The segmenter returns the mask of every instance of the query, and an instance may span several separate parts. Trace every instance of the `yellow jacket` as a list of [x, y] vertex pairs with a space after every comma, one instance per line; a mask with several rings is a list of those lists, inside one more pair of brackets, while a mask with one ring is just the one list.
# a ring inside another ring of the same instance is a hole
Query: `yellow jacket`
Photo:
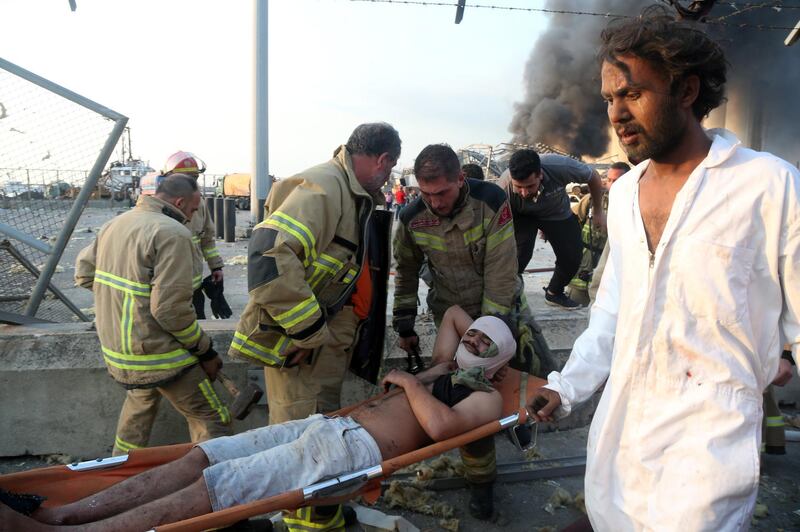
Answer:
[[417, 311], [417, 298], [420, 270], [426, 259], [432, 275], [432, 286], [428, 296], [428, 304], [438, 322], [448, 307], [457, 304], [473, 317], [491, 314], [509, 315], [521, 291], [521, 283], [516, 272], [516, 248], [511, 210], [504, 191], [492, 183], [468, 179], [464, 186], [453, 217], [441, 217], [432, 213], [420, 197], [401, 210], [400, 224], [395, 233], [393, 249], [396, 266], [393, 324], [395, 329], [402, 333], [412, 331]]
[[[192, 284], [195, 291], [202, 284], [203, 274], [203, 261], [207, 262], [210, 270], [224, 267], [224, 262], [216, 246], [215, 237], [215, 226], [209, 211], [206, 207], [205, 202], [201, 200], [198, 209], [186, 225], [190, 231], [193, 245], [192, 256], [193, 263]], [[137, 206], [141, 205], [145, 197], [154, 197], [151, 195], [141, 195], [137, 201]]]
[[344, 146], [338, 148], [331, 160], [273, 184], [265, 208], [265, 220], [255, 227], [248, 248], [248, 280], [249, 300], [239, 322], [228, 355], [266, 366], [283, 366], [286, 349], [293, 344], [303, 348], [314, 348], [325, 342], [328, 336], [326, 321], [349, 300], [364, 261], [365, 230], [375, 203], [382, 201], [382, 196], [372, 197], [358, 182], [353, 171], [351, 157]]
[[170, 380], [207, 354], [211, 346], [210, 339], [199, 326], [192, 304], [192, 240], [184, 215], [173, 206], [153, 196], [142, 196], [135, 208], [105, 224], [92, 244], [80, 252], [76, 262], [75, 284], [93, 290], [95, 297], [96, 325], [105, 361], [113, 378], [128, 388], [155, 386]]
[[202, 282], [203, 266], [203, 261], [207, 262], [208, 266], [211, 271], [224, 266], [223, 260], [216, 246], [215, 237], [215, 226], [208, 209], [206, 208], [205, 201], [201, 201], [199, 208], [193, 215], [187, 225], [192, 234], [192, 241], [196, 249], [193, 255], [195, 262], [194, 268], [196, 277], [193, 277], [193, 285], [195, 289], [199, 287]]

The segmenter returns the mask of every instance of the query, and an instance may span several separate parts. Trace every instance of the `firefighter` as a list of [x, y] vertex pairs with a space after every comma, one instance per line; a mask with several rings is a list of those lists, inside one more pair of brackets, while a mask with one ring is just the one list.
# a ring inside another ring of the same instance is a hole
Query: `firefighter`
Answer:
[[[522, 282], [517, 274], [516, 249], [511, 208], [502, 189], [491, 183], [465, 178], [456, 154], [447, 144], [428, 145], [416, 158], [414, 169], [422, 196], [408, 204], [401, 214], [393, 245], [396, 267], [393, 327], [398, 332], [400, 347], [411, 354], [418, 349], [419, 338], [414, 330], [420, 269], [427, 260], [431, 276], [431, 287], [428, 293], [427, 302], [438, 328], [447, 309], [453, 305], [459, 305], [473, 318], [483, 315], [503, 315], [516, 326], [519, 348], [518, 357], [523, 359], [522, 368], [532, 373], [540, 372], [536, 345], [546, 345], [537, 326], [530, 315], [522, 291]], [[471, 486], [470, 514], [480, 519], [489, 519], [493, 514], [492, 490], [496, 472], [494, 440], [491, 436], [460, 449], [467, 479]], [[433, 360], [434, 364], [445, 361]]]
[[[303, 418], [316, 413], [337, 410], [340, 406], [341, 385], [350, 362], [357, 328], [368, 312], [353, 296], [363, 271], [370, 271], [365, 267], [367, 226], [376, 205], [382, 205], [384, 200], [381, 189], [388, 180], [400, 154], [401, 142], [396, 130], [387, 123], [359, 124], [345, 145], [335, 149], [333, 159], [273, 184], [265, 206], [265, 219], [255, 227], [248, 248], [248, 283], [249, 299], [235, 331], [229, 356], [264, 366], [270, 425]], [[326, 530], [341, 527], [345, 521], [342, 507], [337, 505], [298, 511], [284, 518], [290, 530]]]
[[229, 352], [233, 356], [265, 367], [270, 423], [279, 423], [339, 408], [341, 384], [349, 363], [350, 351], [359, 319], [354, 313], [351, 299], [365, 256], [364, 234], [375, 205], [384, 203], [381, 188], [387, 181], [400, 153], [400, 137], [393, 127], [384, 123], [358, 125], [346, 144], [336, 150], [332, 159], [274, 184], [265, 205], [265, 219], [255, 227], [249, 244], [248, 279], [249, 300], [238, 324]]
[[[193, 302], [198, 319], [205, 319], [205, 300], [202, 287], [203, 279], [203, 261], [207, 262], [211, 275], [211, 282], [220, 286], [223, 281], [223, 271], [224, 262], [215, 244], [215, 226], [211, 214], [202, 200], [200, 206], [189, 222], [188, 226], [192, 233], [194, 266], [193, 281]], [[163, 176], [180, 173], [192, 176], [196, 181], [206, 168], [202, 160], [189, 152], [179, 151], [169, 157], [162, 171]], [[215, 317], [228, 318], [232, 315], [226, 304], [218, 306], [212, 300], [212, 310]]]
[[108, 371], [127, 391], [118, 424], [113, 453], [119, 455], [147, 445], [162, 395], [187, 419], [192, 442], [196, 442], [229, 434], [230, 413], [211, 385], [222, 365], [209, 337], [199, 326], [192, 304], [192, 262], [186, 258], [192, 253], [191, 233], [186, 225], [197, 210], [201, 200], [196, 181], [187, 175], [175, 174], [161, 181], [154, 195], [142, 197], [135, 207], [104, 225], [91, 245], [80, 252], [76, 264], [76, 284], [94, 291], [98, 335]]
[[[580, 265], [577, 273], [569, 283], [567, 291], [568, 297], [581, 305], [588, 306], [591, 301], [589, 288], [593, 280], [593, 273], [595, 269], [599, 270], [598, 276], [602, 276], [602, 268], [598, 264], [606, 246], [606, 232], [604, 227], [599, 227], [593, 222], [594, 214], [594, 202], [590, 193], [579, 200], [576, 215], [582, 227], [581, 238], [584, 248]], [[602, 199], [603, 214], [607, 214], [608, 204], [608, 196], [611, 185], [624, 174], [630, 170], [630, 166], [626, 163], [619, 161], [612, 164], [605, 177], [605, 188]]]

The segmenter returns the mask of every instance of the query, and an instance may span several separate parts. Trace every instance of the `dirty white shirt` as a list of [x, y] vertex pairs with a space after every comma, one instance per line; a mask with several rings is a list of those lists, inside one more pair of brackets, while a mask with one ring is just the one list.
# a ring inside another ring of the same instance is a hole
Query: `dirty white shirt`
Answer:
[[789, 343], [797, 362], [800, 333], [800, 172], [780, 158], [743, 148], [729, 131], [709, 130], [713, 142], [709, 152], [678, 193], [659, 245], [651, 258], [639, 209], [638, 181], [649, 161], [644, 161], [616, 182], [611, 192], [608, 219], [610, 254], [587, 330], [578, 338], [563, 372], [550, 373], [547, 387], [558, 392], [564, 402], [557, 415], [567, 415], [572, 406], [585, 400], [606, 382], [589, 434], [585, 486], [587, 509], [595, 531], [653, 530], [747, 530], [758, 487], [762, 392], [777, 373], [782, 344]]

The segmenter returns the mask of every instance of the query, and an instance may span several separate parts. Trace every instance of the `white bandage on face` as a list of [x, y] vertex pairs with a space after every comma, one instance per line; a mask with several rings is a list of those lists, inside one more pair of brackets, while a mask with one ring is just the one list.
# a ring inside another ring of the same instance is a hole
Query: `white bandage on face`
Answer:
[[473, 367], [483, 367], [487, 378], [491, 379], [497, 370], [503, 367], [514, 355], [516, 351], [516, 343], [511, 332], [506, 324], [498, 318], [491, 316], [483, 316], [474, 321], [470, 326], [468, 330], [477, 330], [489, 337], [498, 349], [498, 355], [488, 358], [480, 357], [469, 352], [463, 342], [464, 336], [455, 353], [455, 359], [460, 369], [467, 369]]

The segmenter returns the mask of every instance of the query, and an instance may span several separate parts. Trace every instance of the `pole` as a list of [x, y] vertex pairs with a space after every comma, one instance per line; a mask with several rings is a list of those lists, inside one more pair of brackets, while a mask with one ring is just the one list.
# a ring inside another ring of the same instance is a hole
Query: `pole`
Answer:
[[235, 242], [236, 213], [235, 200], [234, 198], [224, 198], [224, 236], [225, 242]]
[[213, 222], [215, 219], [215, 197], [206, 197], [204, 199], [207, 211]]
[[222, 197], [215, 197], [215, 215], [214, 219], [215, 223], [215, 238], [224, 238], [224, 232], [224, 198]]
[[272, 183], [269, 173], [268, 103], [268, 9], [267, 0], [254, 0], [255, 24], [255, 49], [254, 126], [253, 167], [250, 192], [251, 196], [251, 224], [256, 225], [262, 220], [264, 212], [264, 205]]

